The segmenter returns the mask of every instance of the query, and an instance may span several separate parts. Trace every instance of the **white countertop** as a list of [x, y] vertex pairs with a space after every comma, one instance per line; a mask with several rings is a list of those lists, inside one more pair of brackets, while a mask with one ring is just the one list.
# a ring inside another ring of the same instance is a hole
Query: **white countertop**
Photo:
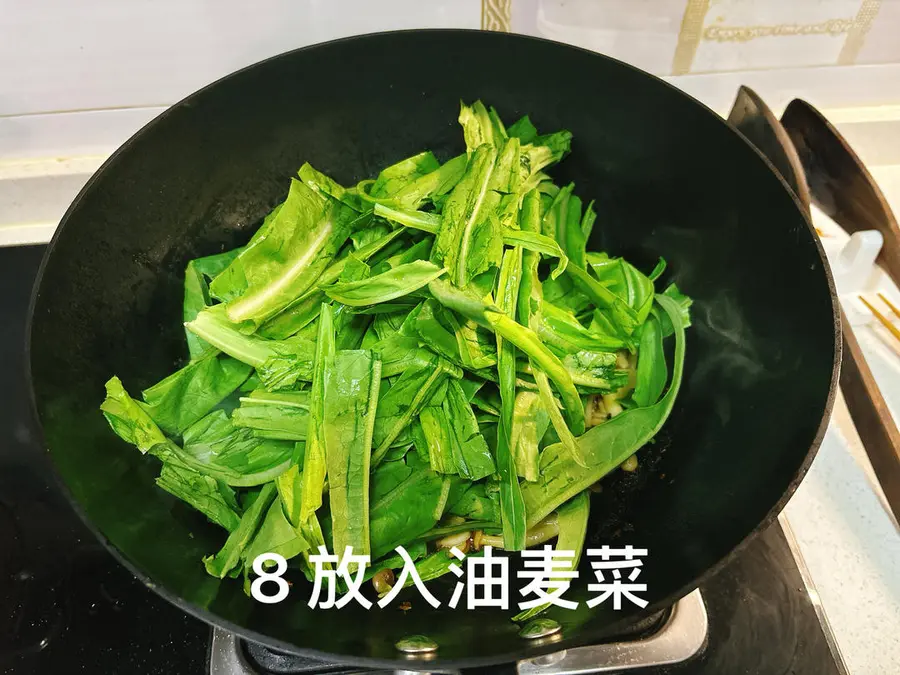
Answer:
[[[900, 673], [900, 531], [889, 511], [843, 398], [839, 394], [826, 436], [806, 477], [784, 511], [816, 590], [840, 652], [851, 675]], [[900, 343], [877, 322], [854, 325], [854, 331], [881, 390], [895, 418], [900, 407]], [[900, 166], [871, 170], [896, 213], [900, 213]], [[866, 294], [879, 289], [897, 305], [900, 292], [882, 271], [876, 269], [865, 286]], [[846, 239], [845, 234], [826, 218], [814, 212], [814, 223], [828, 237]]]

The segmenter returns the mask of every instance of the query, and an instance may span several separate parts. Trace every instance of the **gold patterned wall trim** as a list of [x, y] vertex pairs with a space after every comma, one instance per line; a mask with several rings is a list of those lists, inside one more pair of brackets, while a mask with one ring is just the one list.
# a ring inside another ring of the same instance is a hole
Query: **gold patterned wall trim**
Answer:
[[821, 35], [825, 34], [835, 36], [851, 32], [855, 25], [855, 19], [830, 19], [814, 24], [788, 24], [744, 26], [733, 26], [713, 25], [705, 27], [703, 31], [703, 39], [718, 42], [744, 42], [763, 37], [809, 35]]
[[500, 32], [511, 32], [511, 8], [512, 0], [482, 0], [481, 19], [481, 29]]
[[709, 0], [688, 0], [683, 17], [672, 65], [672, 74], [678, 75], [685, 74], [690, 72], [703, 31], [704, 21], [709, 8]]
[[837, 61], [838, 65], [850, 65], [854, 64], [865, 41], [866, 36], [880, 8], [881, 0], [864, 0], [854, 20], [853, 25], [850, 29]]

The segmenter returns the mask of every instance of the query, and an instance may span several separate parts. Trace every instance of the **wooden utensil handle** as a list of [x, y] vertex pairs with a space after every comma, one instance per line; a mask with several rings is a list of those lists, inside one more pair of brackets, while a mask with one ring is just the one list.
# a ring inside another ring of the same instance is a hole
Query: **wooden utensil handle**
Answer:
[[846, 231], [851, 233], [864, 230], [877, 230], [883, 235], [884, 244], [877, 260], [896, 284], [900, 287], [900, 229], [888, 202], [866, 168], [851, 147], [830, 122], [814, 107], [802, 100], [796, 99], [785, 108], [781, 121], [795, 149], [806, 175], [813, 203]]
[[840, 378], [840, 386], [852, 418], [888, 503], [896, 518], [900, 520], [900, 434], [857, 340], [843, 311], [841, 311], [843, 330], [843, 354]]

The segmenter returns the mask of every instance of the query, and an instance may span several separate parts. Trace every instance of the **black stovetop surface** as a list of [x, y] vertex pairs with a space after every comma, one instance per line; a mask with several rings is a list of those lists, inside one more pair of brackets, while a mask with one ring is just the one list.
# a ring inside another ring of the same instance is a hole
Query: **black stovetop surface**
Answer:
[[[5, 356], [0, 373], [0, 635], [0, 672], [22, 674], [72, 673], [198, 675], [208, 672], [209, 626], [175, 608], [139, 583], [105, 551], [76, 515], [57, 486], [45, 452], [41, 449], [31, 412], [24, 368], [25, 323], [31, 289], [45, 246], [0, 249], [0, 349]], [[702, 587], [710, 622], [709, 643], [701, 655], [685, 665], [633, 672], [673, 675], [708, 673], [728, 675], [828, 675], [840, 673], [780, 527], [776, 524], [748, 545], [740, 555]]]

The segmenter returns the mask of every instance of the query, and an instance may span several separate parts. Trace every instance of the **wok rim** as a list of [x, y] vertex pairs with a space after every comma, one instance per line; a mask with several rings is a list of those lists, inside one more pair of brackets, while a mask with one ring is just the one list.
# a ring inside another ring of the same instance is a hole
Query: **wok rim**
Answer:
[[[460, 28], [430, 28], [384, 31], [348, 36], [304, 46], [274, 55], [224, 75], [181, 99], [142, 126], [110, 155], [84, 185], [63, 214], [42, 258], [31, 292], [25, 330], [25, 374], [28, 385], [29, 407], [43, 451], [48, 454], [55, 482], [78, 516], [106, 550], [140, 582], [172, 605], [211, 626], [220, 628], [248, 640], [277, 650], [321, 660], [336, 660], [343, 664], [365, 668], [399, 668], [426, 664], [431, 669], [456, 669], [484, 667], [507, 663], [592, 644], [635, 622], [667, 608], [714, 576], [740, 553], [759, 534], [773, 524], [805, 476], [824, 438], [832, 413], [838, 387], [842, 347], [840, 315], [836, 286], [821, 243], [816, 235], [810, 218], [784, 179], [762, 152], [707, 105], [661, 78], [613, 57], [569, 44], [535, 36]], [[296, 645], [238, 625], [188, 601], [156, 583], [130, 560], [125, 553], [112, 544], [86, 514], [63, 478], [47, 444], [37, 404], [37, 396], [32, 375], [32, 336], [37, 301], [42, 289], [44, 275], [59, 240], [73, 213], [101, 176], [115, 168], [114, 164], [159, 122], [221, 83], [276, 60], [293, 58], [296, 54], [345, 43], [382, 39], [411, 34], [480, 35], [486, 39], [541, 43], [579, 52], [614, 64], [654, 80], [700, 108], [738, 137], [764, 162], [793, 199], [815, 245], [828, 287], [833, 321], [833, 357], [829, 384], [819, 425], [804, 458], [785, 491], [757, 525], [744, 536], [739, 543], [701, 574], [672, 593], [640, 610], [630, 613], [598, 630], [583, 630], [579, 635], [542, 646], [523, 645], [522, 652], [502, 652], [491, 656], [442, 659], [439, 650], [436, 658], [427, 660], [393, 659], [344, 655]]]

